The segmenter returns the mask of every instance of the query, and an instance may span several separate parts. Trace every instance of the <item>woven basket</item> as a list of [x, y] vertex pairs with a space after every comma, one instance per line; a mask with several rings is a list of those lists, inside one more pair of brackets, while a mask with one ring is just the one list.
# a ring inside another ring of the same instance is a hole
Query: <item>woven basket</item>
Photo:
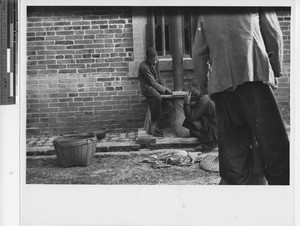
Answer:
[[199, 167], [204, 170], [206, 171], [213, 172], [219, 172], [219, 157], [217, 156], [211, 155], [207, 155], [207, 157], [206, 157], [199, 163]]
[[59, 164], [64, 167], [79, 166], [85, 166], [89, 165], [91, 160], [94, 156], [96, 149], [97, 139], [94, 134], [80, 135], [67, 135], [61, 136], [57, 138], [53, 141], [54, 148], [56, 153]]

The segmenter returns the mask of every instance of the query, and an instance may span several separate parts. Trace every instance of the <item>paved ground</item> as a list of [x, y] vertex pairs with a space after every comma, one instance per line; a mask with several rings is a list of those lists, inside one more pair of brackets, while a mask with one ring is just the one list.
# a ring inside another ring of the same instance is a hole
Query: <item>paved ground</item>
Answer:
[[[172, 131], [166, 129], [164, 138], [153, 138], [155, 137], [145, 135], [142, 131], [138, 131], [122, 133], [107, 133], [104, 139], [98, 140], [96, 153], [104, 152], [121, 152], [138, 151], [146, 149], [154, 150], [158, 149], [167, 148], [188, 148], [197, 146], [198, 142], [196, 138], [182, 138], [176, 137]], [[26, 141], [27, 149], [27, 156], [48, 155], [55, 155], [53, 144], [53, 140], [57, 137], [55, 136], [48, 136], [44, 135], [42, 136], [34, 136], [28, 137]]]
[[[105, 137], [97, 142], [97, 147], [95, 156], [88, 167], [79, 167], [63, 168], [59, 166], [56, 158], [54, 148], [52, 143], [56, 136], [33, 136], [27, 138], [27, 183], [70, 184], [160, 184], [196, 184], [200, 185], [217, 184], [220, 180], [219, 174], [217, 173], [203, 171], [198, 165], [183, 168], [176, 166], [170, 168], [154, 169], [151, 167], [140, 163], [144, 157], [156, 153], [163, 152], [167, 149], [179, 149], [191, 152], [195, 152], [195, 148], [199, 143], [196, 138], [180, 138], [175, 135], [173, 131], [165, 130], [165, 138], [156, 138], [149, 136], [143, 131], [138, 131], [122, 133], [107, 133]], [[94, 178], [89, 176], [94, 174]], [[133, 174], [134, 177], [128, 176]], [[287, 129], [289, 135], [289, 127]]]
[[218, 184], [220, 180], [218, 172], [207, 172], [200, 168], [199, 164], [195, 163], [190, 166], [177, 166], [158, 168], [153, 168], [152, 164], [141, 162], [148, 156], [155, 154], [178, 149], [193, 153], [193, 155], [197, 155], [195, 148], [199, 143], [196, 138], [180, 138], [175, 136], [173, 132], [169, 130], [164, 130], [165, 138], [155, 138], [144, 133], [145, 131], [121, 133], [107, 133], [104, 139], [98, 140], [96, 152], [95, 156], [87, 167], [76, 167], [64, 168], [59, 165], [57, 160], [52, 142], [57, 137], [53, 136], [36, 136], [28, 137], [27, 142], [27, 164], [26, 183], [33, 184], [140, 184], [144, 185], [155, 184], [166, 184], [201, 185]]

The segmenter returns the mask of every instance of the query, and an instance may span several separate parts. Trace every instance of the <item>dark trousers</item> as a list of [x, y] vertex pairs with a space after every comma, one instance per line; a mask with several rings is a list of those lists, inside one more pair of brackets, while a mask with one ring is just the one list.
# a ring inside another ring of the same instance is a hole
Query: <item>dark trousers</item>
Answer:
[[206, 118], [208, 117], [202, 116], [201, 121], [200, 120], [193, 122], [189, 122], [186, 118], [184, 121], [182, 125], [184, 127], [188, 129], [190, 133], [191, 137], [197, 137], [203, 149], [202, 151], [208, 151], [212, 149], [213, 148], [217, 147], [217, 138], [218, 140], [217, 133], [217, 128], [215, 120], [212, 120], [215, 122], [211, 122], [213, 121]]
[[148, 90], [146, 95], [145, 96], [147, 102], [150, 109], [151, 115], [151, 121], [153, 121], [154, 122], [162, 119], [162, 105], [161, 107], [162, 100], [161, 96], [159, 92], [153, 88]]
[[289, 185], [289, 140], [276, 102], [272, 91], [269, 86], [261, 82], [247, 82], [240, 86], [234, 91], [225, 91], [213, 94], [212, 97], [215, 102], [217, 116], [219, 136], [218, 141], [219, 150], [220, 172], [221, 177], [226, 180], [229, 184], [247, 184], [250, 179], [253, 175], [258, 167], [253, 150], [257, 141], [258, 146], [259, 156], [262, 160], [263, 170], [269, 185]]

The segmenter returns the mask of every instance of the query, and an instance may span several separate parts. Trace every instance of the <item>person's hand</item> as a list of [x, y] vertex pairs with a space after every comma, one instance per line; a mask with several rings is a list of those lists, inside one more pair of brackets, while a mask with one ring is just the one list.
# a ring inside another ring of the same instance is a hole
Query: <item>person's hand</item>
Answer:
[[171, 89], [166, 87], [165, 90], [165, 94], [168, 95], [172, 94], [173, 92]]
[[279, 82], [277, 77], [273, 78], [275, 79], [275, 89], [279, 88], [278, 87]]
[[279, 84], [278, 79], [277, 77], [274, 77], [274, 82], [266, 81], [267, 82], [263, 82], [268, 85], [274, 90], [276, 90], [278, 87], [278, 82]]
[[191, 94], [190, 90], [184, 98], [184, 103], [190, 104]]

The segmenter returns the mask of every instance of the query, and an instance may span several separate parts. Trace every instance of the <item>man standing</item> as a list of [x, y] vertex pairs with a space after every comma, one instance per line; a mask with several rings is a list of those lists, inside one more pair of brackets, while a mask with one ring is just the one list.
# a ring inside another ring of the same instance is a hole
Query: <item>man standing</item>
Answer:
[[[282, 63], [283, 45], [281, 30], [274, 10], [261, 8], [223, 8], [207, 9], [200, 13], [193, 49], [193, 67], [200, 86], [201, 94], [209, 93], [215, 102], [218, 125], [218, 139], [220, 174], [222, 179], [220, 184], [248, 184], [248, 180], [255, 172], [253, 165], [255, 164], [253, 154], [254, 144], [257, 142], [263, 165], [264, 172], [269, 185], [289, 185], [289, 140], [271, 87], [276, 85], [276, 78], [282, 76]], [[212, 70], [208, 78], [207, 73], [209, 60], [212, 64]]]
[[162, 101], [161, 94], [172, 94], [172, 90], [166, 87], [165, 83], [160, 77], [158, 65], [159, 63], [156, 50], [152, 46], [146, 50], [146, 60], [142, 62], [139, 67], [138, 74], [138, 78], [140, 82], [140, 85], [142, 93], [145, 97], [151, 112], [151, 120], [149, 129], [148, 134], [159, 137], [163, 136], [162, 132], [158, 128], [158, 121], [162, 119], [162, 107], [161, 105]]
[[188, 87], [189, 85], [189, 93], [185, 96], [184, 103], [184, 113], [186, 118], [182, 125], [187, 128], [188, 128], [192, 137], [197, 137], [201, 144], [196, 149], [203, 151], [208, 151], [212, 149], [217, 147], [217, 122], [215, 109], [215, 105], [208, 95], [201, 95], [200, 90], [197, 80], [194, 78], [189, 81]]

